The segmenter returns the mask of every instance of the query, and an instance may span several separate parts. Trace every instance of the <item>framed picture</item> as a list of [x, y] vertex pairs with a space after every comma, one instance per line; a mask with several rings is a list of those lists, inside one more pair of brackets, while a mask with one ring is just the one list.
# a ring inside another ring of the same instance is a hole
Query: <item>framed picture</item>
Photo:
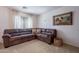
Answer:
[[68, 12], [68, 13], [61, 14], [59, 15], [53, 16], [53, 24], [56, 25], [72, 25], [72, 12]]

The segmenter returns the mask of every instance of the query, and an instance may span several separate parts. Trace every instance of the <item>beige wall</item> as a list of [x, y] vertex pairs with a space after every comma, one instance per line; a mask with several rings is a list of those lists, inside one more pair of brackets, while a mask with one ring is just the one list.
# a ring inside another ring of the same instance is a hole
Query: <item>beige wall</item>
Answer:
[[33, 28], [37, 28], [38, 27], [39, 15], [35, 16], [32, 16], [33, 20]]
[[9, 28], [9, 24], [8, 26], [9, 20], [8, 21], [9, 18], [9, 9], [8, 9], [1, 7], [0, 8], [0, 42], [2, 42], [2, 40], [3, 30]]
[[16, 15], [29, 16], [33, 21], [33, 26], [32, 27], [34, 28], [38, 26], [36, 25], [37, 21], [38, 17], [37, 19], [38, 15], [25, 14], [21, 12], [17, 12], [13, 10], [9, 9], [6, 7], [0, 7], [0, 42], [4, 41], [2, 40], [2, 36], [4, 31], [4, 29], [13, 29], [14, 27], [14, 16]]

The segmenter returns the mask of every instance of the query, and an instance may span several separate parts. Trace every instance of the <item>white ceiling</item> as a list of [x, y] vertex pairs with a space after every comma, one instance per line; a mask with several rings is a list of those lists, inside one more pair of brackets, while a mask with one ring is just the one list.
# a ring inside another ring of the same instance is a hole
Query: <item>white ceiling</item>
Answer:
[[49, 11], [54, 10], [61, 7], [62, 6], [25, 6], [28, 8], [24, 9], [22, 7], [24, 6], [10, 6], [9, 8], [19, 11], [32, 14], [42, 14]]

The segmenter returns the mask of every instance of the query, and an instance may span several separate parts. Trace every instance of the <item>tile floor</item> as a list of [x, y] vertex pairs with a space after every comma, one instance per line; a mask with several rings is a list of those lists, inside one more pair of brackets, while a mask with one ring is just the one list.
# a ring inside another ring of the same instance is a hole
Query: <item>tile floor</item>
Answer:
[[61, 47], [57, 47], [52, 44], [53, 45], [48, 45], [47, 43], [37, 40], [33, 40], [28, 42], [27, 42], [13, 46], [12, 46], [8, 48], [3, 48], [3, 46], [4, 45], [0, 44], [0, 53], [79, 53], [79, 48], [69, 45], [65, 44]]

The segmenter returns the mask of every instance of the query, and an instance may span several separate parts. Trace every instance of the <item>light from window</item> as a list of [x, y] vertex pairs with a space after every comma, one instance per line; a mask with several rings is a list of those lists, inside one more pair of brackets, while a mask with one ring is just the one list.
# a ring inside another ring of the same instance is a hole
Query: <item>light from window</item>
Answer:
[[14, 23], [14, 28], [19, 29], [21, 29], [32, 28], [32, 18], [30, 17], [19, 16], [15, 16]]

